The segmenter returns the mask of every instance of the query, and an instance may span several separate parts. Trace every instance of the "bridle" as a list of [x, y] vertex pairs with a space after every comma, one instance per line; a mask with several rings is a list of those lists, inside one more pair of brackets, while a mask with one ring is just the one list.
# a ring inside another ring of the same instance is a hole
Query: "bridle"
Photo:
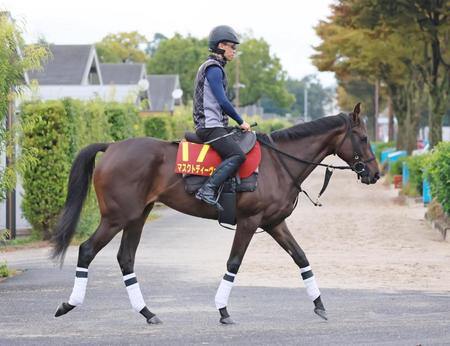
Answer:
[[350, 170], [351, 169], [357, 174], [358, 178], [362, 177], [366, 177], [370, 174], [367, 168], [367, 163], [374, 161], [376, 159], [372, 152], [370, 159], [364, 160], [362, 158], [362, 153], [357, 149], [358, 147], [356, 143], [355, 135], [353, 130], [358, 124], [355, 125], [349, 117], [343, 115], [346, 122], [346, 133], [337, 147], [337, 148], [333, 154], [336, 155], [340, 150], [347, 137], [350, 137], [352, 145], [352, 149], [353, 153], [352, 162], [349, 166]]
[[[353, 124], [352, 120], [347, 116], [343, 114], [338, 115], [343, 118], [346, 124], [346, 132], [333, 154], [337, 155], [341, 148], [347, 137], [351, 139], [353, 155], [351, 164], [347, 166], [339, 166], [323, 164], [321, 163], [298, 158], [277, 148], [275, 143], [269, 133], [267, 136], [270, 142], [270, 143], [261, 138], [258, 138], [259, 142], [276, 152], [278, 158], [284, 168], [290, 177], [295, 187], [298, 189], [299, 193], [302, 191], [315, 206], [321, 206], [319, 199], [327, 187], [330, 179], [335, 168], [336, 169], [345, 170], [349, 169], [357, 173], [358, 179], [369, 176], [369, 171], [367, 168], [367, 163], [374, 161], [376, 158], [372, 155], [369, 159], [365, 160], [362, 159], [362, 155], [357, 146], [355, 136], [353, 129], [358, 125]], [[312, 165], [326, 167], [324, 183], [316, 201], [313, 201], [306, 191], [303, 189], [287, 166], [281, 155], [289, 158], [295, 161]], [[297, 198], [294, 204], [294, 209], [297, 203]]]

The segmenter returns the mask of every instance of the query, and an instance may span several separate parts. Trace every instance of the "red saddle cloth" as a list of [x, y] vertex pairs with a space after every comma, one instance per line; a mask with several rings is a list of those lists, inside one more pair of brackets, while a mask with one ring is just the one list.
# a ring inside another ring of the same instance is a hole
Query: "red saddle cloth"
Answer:
[[[216, 167], [220, 164], [222, 160], [219, 154], [208, 144], [198, 144], [183, 140], [179, 143], [175, 168], [175, 173], [188, 174], [194, 175], [209, 176], [213, 173]], [[241, 178], [245, 178], [251, 175], [257, 168], [261, 159], [261, 151], [259, 142], [257, 141], [255, 145], [246, 155], [246, 161], [241, 166], [239, 170], [239, 175]]]

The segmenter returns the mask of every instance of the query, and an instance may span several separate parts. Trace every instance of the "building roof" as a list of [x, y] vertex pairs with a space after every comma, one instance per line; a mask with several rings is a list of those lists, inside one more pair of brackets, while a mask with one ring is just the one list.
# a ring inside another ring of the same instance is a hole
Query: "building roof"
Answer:
[[136, 84], [143, 78], [145, 78], [145, 68], [144, 64], [132, 63], [101, 63], [100, 67], [102, 75], [103, 83], [109, 85], [109, 84], [122, 85]]
[[156, 112], [162, 112], [173, 111], [174, 107], [174, 100], [172, 96], [172, 92], [176, 89], [180, 88], [179, 75], [148, 75], [149, 86], [150, 102], [150, 107], [151, 111]]
[[45, 65], [43, 71], [35, 71], [29, 72], [29, 78], [37, 80], [40, 85], [84, 85], [89, 84], [88, 77], [92, 67], [96, 67], [96, 71], [99, 76], [100, 84], [102, 83], [101, 75], [94, 45], [49, 45], [49, 49], [51, 53], [50, 59]]

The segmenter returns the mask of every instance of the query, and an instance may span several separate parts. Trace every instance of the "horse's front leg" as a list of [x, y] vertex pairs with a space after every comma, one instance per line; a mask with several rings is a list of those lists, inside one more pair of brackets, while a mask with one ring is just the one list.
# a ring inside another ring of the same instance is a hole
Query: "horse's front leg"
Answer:
[[305, 285], [308, 296], [313, 302], [315, 306], [314, 312], [322, 318], [326, 320], [328, 319], [324, 306], [321, 300], [320, 292], [308, 261], [304, 252], [293, 237], [288, 228], [284, 220], [282, 223], [272, 228], [266, 230], [278, 243], [281, 247], [287, 251], [294, 261], [299, 267], [302, 278]]
[[237, 227], [230, 254], [227, 263], [227, 271], [221, 281], [215, 297], [215, 304], [220, 314], [220, 323], [225, 324], [234, 324], [233, 320], [231, 319], [227, 310], [228, 300], [233, 286], [234, 280], [237, 274], [248, 246], [258, 226], [257, 219], [258, 218], [254, 217], [238, 222]]

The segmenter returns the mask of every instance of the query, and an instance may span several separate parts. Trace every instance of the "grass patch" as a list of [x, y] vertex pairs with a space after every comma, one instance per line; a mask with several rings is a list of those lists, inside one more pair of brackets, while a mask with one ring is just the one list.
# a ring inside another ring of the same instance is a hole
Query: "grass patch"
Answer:
[[146, 221], [146, 222], [150, 222], [158, 219], [162, 216], [161, 215], [155, 212], [151, 213], [150, 213]]
[[9, 269], [7, 265], [6, 261], [0, 263], [0, 277], [3, 278], [8, 277], [12, 274]]

